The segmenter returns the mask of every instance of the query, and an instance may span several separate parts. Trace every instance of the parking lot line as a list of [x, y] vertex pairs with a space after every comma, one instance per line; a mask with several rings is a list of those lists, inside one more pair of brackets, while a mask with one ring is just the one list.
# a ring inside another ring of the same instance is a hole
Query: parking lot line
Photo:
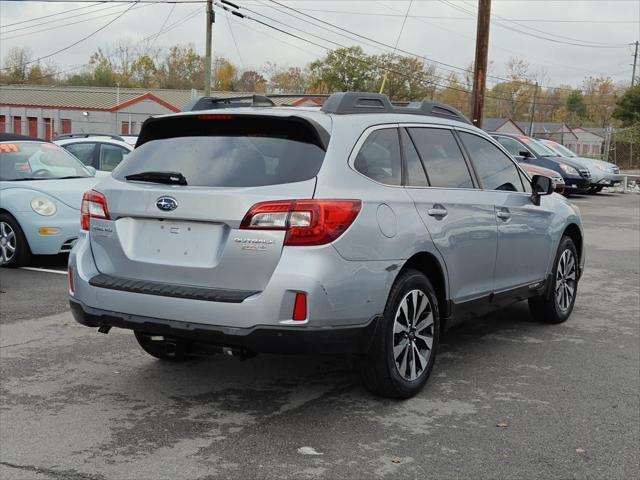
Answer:
[[66, 275], [69, 273], [65, 270], [58, 270], [42, 268], [32, 267], [20, 267], [20, 269], [50, 273]]

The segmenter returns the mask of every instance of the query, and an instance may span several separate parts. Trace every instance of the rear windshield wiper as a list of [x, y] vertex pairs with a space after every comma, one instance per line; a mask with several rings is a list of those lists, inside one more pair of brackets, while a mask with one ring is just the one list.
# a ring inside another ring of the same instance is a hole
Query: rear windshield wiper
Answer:
[[183, 174], [176, 172], [148, 171], [125, 176], [126, 180], [157, 183], [187, 185], [187, 181]]

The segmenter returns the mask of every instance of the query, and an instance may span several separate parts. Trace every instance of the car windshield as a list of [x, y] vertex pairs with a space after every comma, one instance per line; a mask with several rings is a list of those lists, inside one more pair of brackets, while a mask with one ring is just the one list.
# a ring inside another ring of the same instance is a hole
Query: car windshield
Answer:
[[542, 156], [552, 156], [550, 157], [560, 156], [560, 155], [544, 145], [540, 142], [534, 139], [525, 137], [519, 139], [537, 155]]
[[575, 153], [566, 147], [555, 142], [547, 145], [545, 145], [551, 148], [555, 151], [560, 155], [566, 157], [572, 158], [577, 156]]
[[54, 144], [41, 142], [29, 142], [18, 141], [0, 143], [0, 181], [40, 180], [91, 177], [91, 173], [74, 157], [62, 148]]

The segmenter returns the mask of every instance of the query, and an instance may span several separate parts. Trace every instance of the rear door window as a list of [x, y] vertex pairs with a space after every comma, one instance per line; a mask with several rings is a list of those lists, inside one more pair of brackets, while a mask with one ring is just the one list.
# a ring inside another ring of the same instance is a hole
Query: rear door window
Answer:
[[266, 116], [261, 118], [225, 115], [201, 115], [192, 117], [174, 117], [144, 130], [141, 134], [143, 143], [125, 157], [113, 177], [126, 182], [126, 176], [146, 172], [176, 172], [183, 174], [189, 186], [230, 187], [249, 187], [282, 184], [308, 180], [316, 176], [322, 164], [325, 152], [316, 142], [312, 132], [300, 122]]
[[77, 143], [73, 144], [67, 144], [62, 147], [66, 149], [76, 157], [84, 164], [88, 166], [93, 166], [94, 153], [96, 145], [95, 143]]
[[447, 129], [427, 128], [416, 127], [408, 129], [424, 165], [429, 182], [431, 187], [454, 188], [474, 188], [471, 175], [462, 153], [451, 131]]
[[498, 190], [523, 192], [524, 190], [518, 169], [512, 160], [497, 147], [488, 140], [477, 135], [464, 132], [460, 132], [460, 136], [470, 156], [480, 181], [483, 188], [489, 190]]
[[398, 132], [397, 128], [384, 128], [372, 132], [367, 138], [360, 149], [354, 163], [354, 167], [357, 171], [370, 178], [380, 183], [391, 185], [401, 185], [401, 159]]
[[112, 171], [123, 159], [129, 152], [128, 150], [120, 146], [102, 143], [104, 144], [100, 144], [99, 170], [108, 171]]
[[518, 156], [522, 156], [521, 153], [528, 150], [523, 146], [518, 141], [508, 137], [496, 137], [497, 141], [512, 155], [517, 157]]

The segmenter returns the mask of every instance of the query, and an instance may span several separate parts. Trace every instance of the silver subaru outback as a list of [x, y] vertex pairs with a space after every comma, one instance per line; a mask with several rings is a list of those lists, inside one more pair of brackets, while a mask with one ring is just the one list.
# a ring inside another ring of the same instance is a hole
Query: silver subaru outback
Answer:
[[186, 112], [146, 120], [135, 149], [107, 179], [85, 194], [82, 205], [82, 233], [69, 258], [70, 304], [76, 321], [106, 334], [113, 326], [133, 330], [141, 347], [154, 357], [175, 361], [203, 350], [247, 357], [256, 353], [355, 353], [364, 383], [372, 392], [394, 398], [409, 398], [424, 386], [433, 367], [441, 333], [455, 321], [478, 316], [520, 300], [528, 300], [532, 316], [548, 323], [560, 323], [571, 315], [584, 262], [583, 233], [579, 211], [555, 192], [548, 177], [529, 177], [502, 147], [453, 108], [427, 101], [396, 107], [384, 95], [350, 92], [332, 94], [321, 108], [277, 107], [265, 97], [248, 102], [203, 98], [195, 100]]

